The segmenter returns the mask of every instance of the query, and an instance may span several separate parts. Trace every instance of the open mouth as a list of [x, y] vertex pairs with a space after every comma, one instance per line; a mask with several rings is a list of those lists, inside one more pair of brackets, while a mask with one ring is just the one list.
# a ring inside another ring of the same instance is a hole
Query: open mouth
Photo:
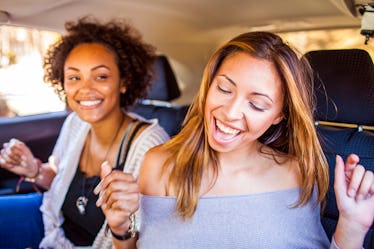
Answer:
[[78, 101], [80, 105], [87, 107], [91, 107], [99, 104], [103, 101], [101, 100], [81, 100], [83, 101]]
[[222, 133], [226, 135], [233, 136], [235, 136], [240, 133], [240, 130], [234, 129], [230, 127], [224, 125], [223, 123], [216, 119], [215, 121], [217, 130]]

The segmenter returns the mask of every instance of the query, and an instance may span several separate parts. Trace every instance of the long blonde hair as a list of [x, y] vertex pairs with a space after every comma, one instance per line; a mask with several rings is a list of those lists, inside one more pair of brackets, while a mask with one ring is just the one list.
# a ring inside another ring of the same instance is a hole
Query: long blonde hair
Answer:
[[271, 126], [259, 139], [261, 143], [277, 151], [286, 158], [293, 158], [298, 161], [301, 178], [301, 193], [296, 206], [305, 204], [311, 199], [314, 188], [318, 187], [318, 201], [322, 203], [328, 188], [328, 166], [317, 136], [313, 120], [313, 101], [312, 86], [313, 82], [312, 71], [307, 61], [299, 58], [293, 49], [282, 41], [281, 37], [268, 32], [250, 32], [239, 35], [218, 49], [212, 56], [205, 67], [199, 91], [195, 97], [185, 118], [181, 132], [163, 145], [170, 155], [163, 168], [163, 173], [170, 172], [168, 184], [177, 194], [177, 211], [184, 218], [192, 217], [196, 209], [198, 201], [203, 172], [209, 165], [213, 165], [214, 178], [217, 177], [218, 170], [217, 155], [209, 146], [206, 131], [206, 122], [204, 118], [204, 108], [209, 87], [219, 67], [227, 57], [238, 52], [245, 52], [256, 58], [266, 59], [274, 64], [282, 80], [284, 97], [283, 110], [285, 117], [279, 124]]

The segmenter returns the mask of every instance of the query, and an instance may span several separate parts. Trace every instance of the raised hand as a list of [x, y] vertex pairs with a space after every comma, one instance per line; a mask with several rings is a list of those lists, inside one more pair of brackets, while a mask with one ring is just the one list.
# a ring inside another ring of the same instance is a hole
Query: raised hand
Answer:
[[130, 223], [130, 216], [138, 210], [139, 206], [139, 190], [138, 185], [134, 177], [130, 174], [117, 170], [112, 170], [112, 167], [107, 162], [103, 162], [101, 170], [101, 182], [94, 190], [96, 194], [100, 194], [96, 204], [101, 207], [112, 232], [122, 235], [128, 232]]
[[28, 177], [35, 177], [39, 171], [39, 167], [41, 163], [38, 159], [35, 158], [29, 148], [22, 142], [18, 140], [13, 138], [8, 143], [4, 143], [2, 148], [0, 152], [0, 167], [4, 168], [16, 174]]
[[335, 176], [334, 188], [336, 196], [337, 204], [339, 211], [339, 219], [337, 229], [334, 237], [339, 247], [344, 248], [360, 248], [363, 242], [366, 233], [372, 224], [374, 219], [374, 176], [373, 172], [366, 170], [363, 166], [359, 164], [359, 156], [352, 154], [345, 161], [339, 156], [336, 157]]

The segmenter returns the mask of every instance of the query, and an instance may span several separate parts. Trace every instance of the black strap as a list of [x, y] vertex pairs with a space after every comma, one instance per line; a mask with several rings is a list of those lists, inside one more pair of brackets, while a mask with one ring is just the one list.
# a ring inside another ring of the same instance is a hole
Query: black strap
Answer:
[[[117, 160], [116, 165], [113, 169], [114, 170], [119, 170], [123, 171], [127, 156], [131, 146], [132, 141], [141, 127], [145, 125], [146, 123], [141, 121], [137, 121], [134, 125], [136, 126], [132, 129], [131, 134], [129, 132], [126, 134], [121, 142], [120, 149], [119, 147], [119, 152], [117, 156]], [[132, 124], [130, 128], [131, 130], [132, 126]], [[130, 134], [130, 136], [128, 136], [129, 134]]]
[[119, 148], [117, 152], [117, 155], [115, 163], [115, 167], [113, 167], [113, 169], [117, 168], [121, 161], [122, 156], [121, 156], [123, 151], [122, 149], [125, 144], [125, 140], [126, 141], [133, 126], [135, 122], [135, 120], [131, 120], [131, 121], [127, 127], [125, 132], [121, 140], [121, 142]]

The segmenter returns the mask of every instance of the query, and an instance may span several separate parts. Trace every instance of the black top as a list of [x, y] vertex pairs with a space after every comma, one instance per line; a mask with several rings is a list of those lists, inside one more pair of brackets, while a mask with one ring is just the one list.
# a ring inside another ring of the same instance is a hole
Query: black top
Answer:
[[[76, 246], [88, 246], [92, 245], [95, 238], [104, 223], [105, 217], [101, 209], [95, 205], [98, 197], [98, 196], [93, 193], [93, 190], [100, 180], [100, 176], [94, 176], [89, 178], [78, 168], [71, 184], [69, 188], [64, 202], [62, 208], [62, 212], [65, 220], [62, 226], [66, 237]], [[83, 194], [88, 200], [84, 215], [80, 214], [76, 205], [76, 200]]]

